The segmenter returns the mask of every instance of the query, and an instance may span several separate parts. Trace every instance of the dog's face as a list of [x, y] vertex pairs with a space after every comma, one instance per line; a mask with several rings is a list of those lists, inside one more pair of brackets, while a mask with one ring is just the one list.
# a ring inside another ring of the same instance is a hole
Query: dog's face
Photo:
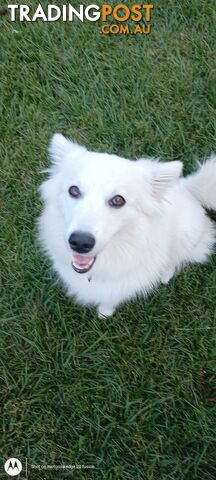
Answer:
[[115, 249], [115, 243], [123, 242], [124, 236], [131, 236], [142, 214], [147, 222], [154, 215], [158, 215], [162, 198], [167, 190], [177, 179], [180, 175], [182, 167], [181, 162], [172, 162], [161, 164], [147, 160], [131, 161], [112, 155], [89, 152], [83, 148], [66, 139], [61, 134], [55, 134], [51, 142], [50, 153], [54, 162], [49, 179], [43, 183], [41, 189], [43, 198], [47, 202], [51, 201], [55, 203], [64, 221], [64, 236], [67, 247], [72, 252], [72, 265], [75, 271], [82, 273], [89, 271], [100, 253], [112, 242]]

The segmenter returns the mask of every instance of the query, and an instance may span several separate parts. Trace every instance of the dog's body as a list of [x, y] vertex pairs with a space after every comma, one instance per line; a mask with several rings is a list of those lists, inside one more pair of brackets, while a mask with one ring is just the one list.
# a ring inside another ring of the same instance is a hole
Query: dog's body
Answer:
[[180, 176], [182, 168], [181, 162], [160, 163], [155, 160], [141, 159], [135, 162], [110, 155], [90, 152], [66, 139], [61, 134], [55, 134], [51, 143], [50, 152], [54, 163], [50, 170], [50, 177], [40, 187], [45, 206], [39, 222], [41, 240], [58, 273], [68, 288], [69, 294], [75, 297], [82, 304], [97, 306], [99, 315], [110, 316], [119, 304], [140, 294], [146, 294], [161, 282], [166, 284], [178, 269], [190, 262], [205, 262], [213, 247], [215, 240], [215, 226], [207, 216], [203, 207], [216, 208], [216, 157], [212, 157], [195, 173], [185, 178]]

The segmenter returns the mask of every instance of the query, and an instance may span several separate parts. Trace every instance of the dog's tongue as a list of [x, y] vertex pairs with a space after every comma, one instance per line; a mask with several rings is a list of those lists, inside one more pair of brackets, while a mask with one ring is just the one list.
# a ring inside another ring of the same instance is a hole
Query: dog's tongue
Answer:
[[84, 267], [90, 265], [92, 262], [94, 258], [94, 256], [87, 256], [76, 254], [74, 255], [73, 256], [73, 261], [76, 265], [80, 267]]

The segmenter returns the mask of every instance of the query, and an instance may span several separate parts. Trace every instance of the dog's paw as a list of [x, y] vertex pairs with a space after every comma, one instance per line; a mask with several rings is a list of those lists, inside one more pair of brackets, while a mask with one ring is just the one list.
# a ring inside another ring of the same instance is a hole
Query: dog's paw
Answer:
[[164, 284], [168, 284], [172, 277], [174, 276], [175, 272], [175, 268], [171, 267], [170, 269], [167, 269], [166, 273], [165, 271], [161, 278], [161, 283]]
[[113, 315], [115, 308], [112, 306], [105, 305], [101, 305], [98, 307], [97, 314], [98, 312], [98, 317], [101, 318], [105, 318]]

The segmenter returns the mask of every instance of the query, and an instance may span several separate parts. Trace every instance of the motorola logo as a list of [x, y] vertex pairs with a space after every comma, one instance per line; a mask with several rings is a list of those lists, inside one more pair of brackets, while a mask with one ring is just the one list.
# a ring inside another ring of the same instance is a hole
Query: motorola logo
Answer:
[[15, 476], [19, 475], [19, 474], [22, 470], [22, 464], [20, 460], [16, 458], [10, 458], [5, 462], [4, 466], [5, 472], [10, 476]]

